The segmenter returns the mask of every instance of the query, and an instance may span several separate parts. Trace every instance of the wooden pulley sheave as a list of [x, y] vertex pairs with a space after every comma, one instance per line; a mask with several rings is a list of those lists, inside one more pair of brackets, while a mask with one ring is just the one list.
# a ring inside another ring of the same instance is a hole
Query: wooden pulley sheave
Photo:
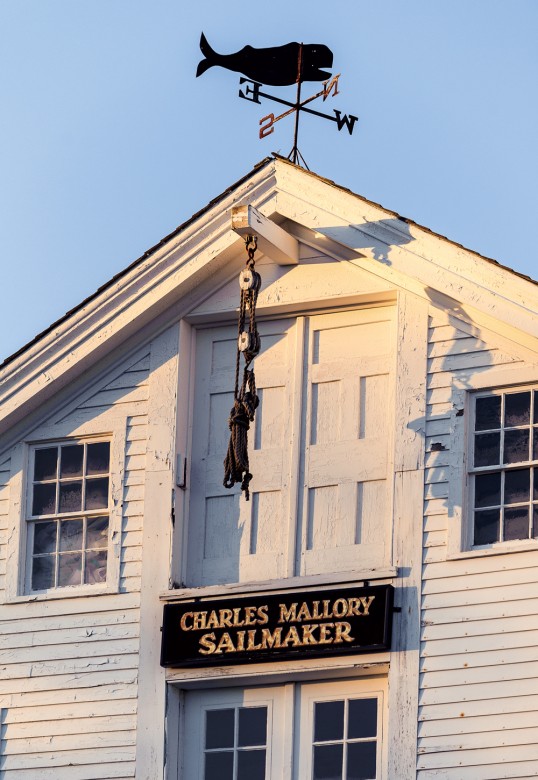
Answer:
[[[259, 403], [255, 382], [254, 369], [250, 367], [252, 362], [260, 350], [261, 344], [256, 322], [256, 306], [258, 294], [261, 284], [261, 277], [255, 270], [255, 261], [254, 257], [257, 247], [257, 241], [255, 237], [248, 235], [245, 240], [247, 255], [246, 268], [241, 271], [239, 279], [240, 295], [234, 398], [234, 404], [229, 416], [230, 440], [224, 463], [225, 474], [223, 483], [226, 488], [231, 488], [239, 482], [248, 502], [249, 498], [249, 485], [252, 475], [249, 470], [248, 447], [248, 431]], [[239, 385], [241, 354], [244, 358], [243, 379]]]

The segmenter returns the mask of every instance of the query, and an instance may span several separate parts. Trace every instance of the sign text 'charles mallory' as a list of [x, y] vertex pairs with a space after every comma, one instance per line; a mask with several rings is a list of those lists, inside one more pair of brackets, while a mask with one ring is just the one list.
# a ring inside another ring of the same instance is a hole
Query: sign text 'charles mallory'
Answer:
[[382, 651], [390, 649], [390, 636], [393, 590], [389, 585], [369, 587], [350, 587], [320, 591], [243, 595], [232, 598], [194, 601], [166, 604], [164, 608], [161, 662], [163, 666], [211, 665], [307, 657], [315, 655], [334, 655]]

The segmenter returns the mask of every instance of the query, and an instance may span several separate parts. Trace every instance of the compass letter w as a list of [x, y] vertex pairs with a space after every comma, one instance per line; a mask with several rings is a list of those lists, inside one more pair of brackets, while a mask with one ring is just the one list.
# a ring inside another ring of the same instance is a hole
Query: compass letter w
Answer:
[[353, 115], [349, 115], [344, 114], [343, 117], [339, 110], [333, 109], [335, 116], [335, 120], [337, 123], [338, 131], [342, 130], [344, 126], [348, 129], [350, 135], [352, 135], [353, 130], [355, 122], [358, 121], [358, 117]]

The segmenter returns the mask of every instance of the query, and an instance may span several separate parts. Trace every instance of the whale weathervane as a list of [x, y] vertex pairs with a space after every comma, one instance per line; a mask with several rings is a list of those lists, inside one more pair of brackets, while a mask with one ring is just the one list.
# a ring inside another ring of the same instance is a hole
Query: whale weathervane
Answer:
[[[303, 112], [336, 122], [339, 131], [345, 127], [351, 136], [358, 116], [342, 114], [338, 109], [333, 109], [333, 115], [320, 112], [305, 106], [321, 96], [324, 102], [329, 96], [339, 94], [338, 84], [341, 73], [334, 76], [324, 68], [332, 68], [333, 52], [324, 44], [306, 44], [294, 42], [277, 47], [257, 48], [248, 45], [239, 51], [228, 55], [218, 54], [210, 45], [202, 32], [200, 42], [200, 48], [204, 56], [198, 65], [196, 76], [199, 76], [215, 65], [244, 75], [240, 79], [239, 97], [260, 104], [260, 98], [265, 98], [286, 106], [288, 110], [277, 116], [271, 113], [261, 118], [259, 122], [259, 139], [264, 138], [273, 133], [275, 122], [295, 113], [294, 143], [288, 158], [297, 165], [301, 161], [308, 168], [304, 159], [298, 148], [298, 138], [299, 116]], [[291, 102], [264, 92], [260, 89], [264, 84], [279, 86], [297, 85], [296, 102]], [[301, 100], [301, 84], [306, 81], [322, 82], [323, 88], [318, 92], [305, 100]]]

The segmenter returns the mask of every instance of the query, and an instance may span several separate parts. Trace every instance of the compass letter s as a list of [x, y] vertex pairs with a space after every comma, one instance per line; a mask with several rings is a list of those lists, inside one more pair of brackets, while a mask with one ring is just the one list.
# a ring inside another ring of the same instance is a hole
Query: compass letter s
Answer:
[[259, 138], [261, 139], [269, 135], [274, 132], [274, 124], [275, 118], [273, 113], [272, 113], [260, 119], [259, 126], [260, 124]]

